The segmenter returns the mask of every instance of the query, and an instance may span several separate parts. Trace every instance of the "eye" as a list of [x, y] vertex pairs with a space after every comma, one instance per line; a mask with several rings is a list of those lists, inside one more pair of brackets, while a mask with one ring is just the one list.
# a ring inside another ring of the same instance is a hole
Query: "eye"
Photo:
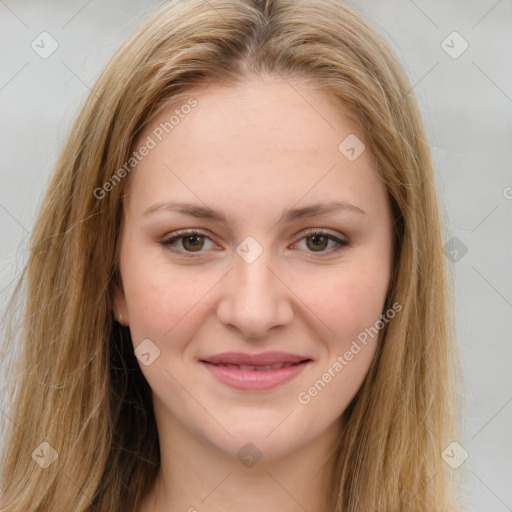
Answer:
[[[209, 240], [213, 245], [213, 242], [202, 232], [195, 230], [183, 230], [185, 231], [178, 232], [171, 237], [160, 242], [164, 246], [168, 247], [173, 252], [188, 255], [185, 253], [200, 253], [205, 245], [205, 240]], [[178, 240], [182, 239], [178, 246], [181, 246], [182, 250], [173, 247]]]
[[[301, 242], [305, 240], [305, 244], [309, 252], [319, 253], [319, 255], [330, 254], [339, 250], [349, 245], [349, 242], [319, 229], [312, 229], [307, 231], [306, 236], [299, 241]], [[328, 246], [331, 241], [333, 244], [329, 250], [325, 250]]]
[[[173, 252], [189, 257], [193, 257], [200, 254], [205, 246], [205, 241], [208, 240], [211, 244], [215, 246], [211, 239], [203, 232], [196, 230], [184, 230], [175, 233], [174, 235], [160, 242], [160, 244], [168, 248]], [[309, 229], [305, 235], [299, 242], [306, 241], [306, 251], [316, 253], [321, 256], [330, 254], [339, 250], [349, 245], [349, 242], [319, 229]], [[330, 242], [334, 245], [328, 250], [326, 250]], [[299, 244], [297, 243], [292, 246], [293, 248]]]

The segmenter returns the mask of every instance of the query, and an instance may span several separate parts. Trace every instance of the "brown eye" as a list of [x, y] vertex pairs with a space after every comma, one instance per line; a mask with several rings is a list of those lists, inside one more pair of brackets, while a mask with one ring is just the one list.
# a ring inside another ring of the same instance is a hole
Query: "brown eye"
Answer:
[[192, 235], [188, 236], [180, 237], [183, 239], [182, 244], [183, 248], [188, 251], [200, 251], [204, 245], [204, 236], [200, 235]]
[[[308, 248], [313, 250], [315, 252], [318, 248], [321, 252], [322, 251], [327, 247], [329, 240], [330, 239], [326, 236], [320, 235], [313, 235], [306, 237], [308, 241], [306, 244]], [[311, 243], [308, 242], [311, 240]]]
[[[184, 231], [178, 232], [173, 236], [160, 242], [161, 245], [176, 253], [186, 256], [199, 256], [207, 250], [207, 249], [216, 247], [215, 246], [214, 242], [206, 235], [201, 232], [193, 230], [189, 231]], [[210, 243], [211, 247], [208, 247], [208, 243]]]
[[319, 256], [329, 255], [350, 245], [349, 241], [337, 237], [327, 232], [316, 229], [305, 232], [303, 237], [296, 246], [300, 246], [300, 244], [304, 244], [302, 250], [311, 253], [315, 253]]

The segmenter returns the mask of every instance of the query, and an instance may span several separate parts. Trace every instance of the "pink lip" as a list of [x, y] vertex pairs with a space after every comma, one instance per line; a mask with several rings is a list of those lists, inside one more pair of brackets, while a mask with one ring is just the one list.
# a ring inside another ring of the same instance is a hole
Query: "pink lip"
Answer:
[[201, 361], [203, 361], [215, 364], [256, 365], [270, 365], [280, 363], [298, 363], [310, 359], [310, 357], [282, 352], [268, 352], [257, 354], [250, 354], [239, 352], [228, 352], [202, 358]]
[[[233, 388], [243, 390], [264, 390], [273, 388], [290, 381], [294, 378], [311, 362], [309, 358], [297, 355], [278, 352], [269, 352], [261, 354], [247, 354], [231, 352], [217, 355], [200, 361], [219, 381]], [[231, 366], [220, 366], [218, 364], [263, 366], [277, 364], [291, 363], [293, 365], [276, 369], [242, 369]]]

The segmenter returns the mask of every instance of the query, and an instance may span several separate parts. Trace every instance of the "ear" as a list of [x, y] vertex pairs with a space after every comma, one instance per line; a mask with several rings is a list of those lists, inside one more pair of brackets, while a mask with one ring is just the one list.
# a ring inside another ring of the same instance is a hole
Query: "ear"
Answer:
[[121, 280], [118, 273], [118, 279], [115, 280], [114, 289], [114, 300], [113, 315], [116, 321], [121, 324], [125, 326], [129, 326], [129, 315], [125, 296]]

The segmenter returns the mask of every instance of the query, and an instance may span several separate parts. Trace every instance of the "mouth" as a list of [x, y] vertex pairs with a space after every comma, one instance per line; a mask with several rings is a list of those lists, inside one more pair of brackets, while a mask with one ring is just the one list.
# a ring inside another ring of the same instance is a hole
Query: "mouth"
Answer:
[[257, 355], [251, 355], [236, 353], [229, 353], [215, 356], [199, 361], [216, 379], [226, 386], [239, 390], [253, 391], [273, 389], [294, 379], [312, 362], [311, 358], [281, 353], [269, 353]]
[[200, 361], [204, 363], [212, 365], [217, 367], [221, 367], [230, 368], [236, 370], [245, 371], [249, 371], [253, 370], [260, 371], [277, 370], [282, 368], [286, 368], [300, 364], [310, 360], [305, 360], [298, 363], [293, 363], [289, 362], [285, 363], [276, 363], [268, 365], [258, 365], [238, 364], [216, 363], [212, 363], [208, 361]]

